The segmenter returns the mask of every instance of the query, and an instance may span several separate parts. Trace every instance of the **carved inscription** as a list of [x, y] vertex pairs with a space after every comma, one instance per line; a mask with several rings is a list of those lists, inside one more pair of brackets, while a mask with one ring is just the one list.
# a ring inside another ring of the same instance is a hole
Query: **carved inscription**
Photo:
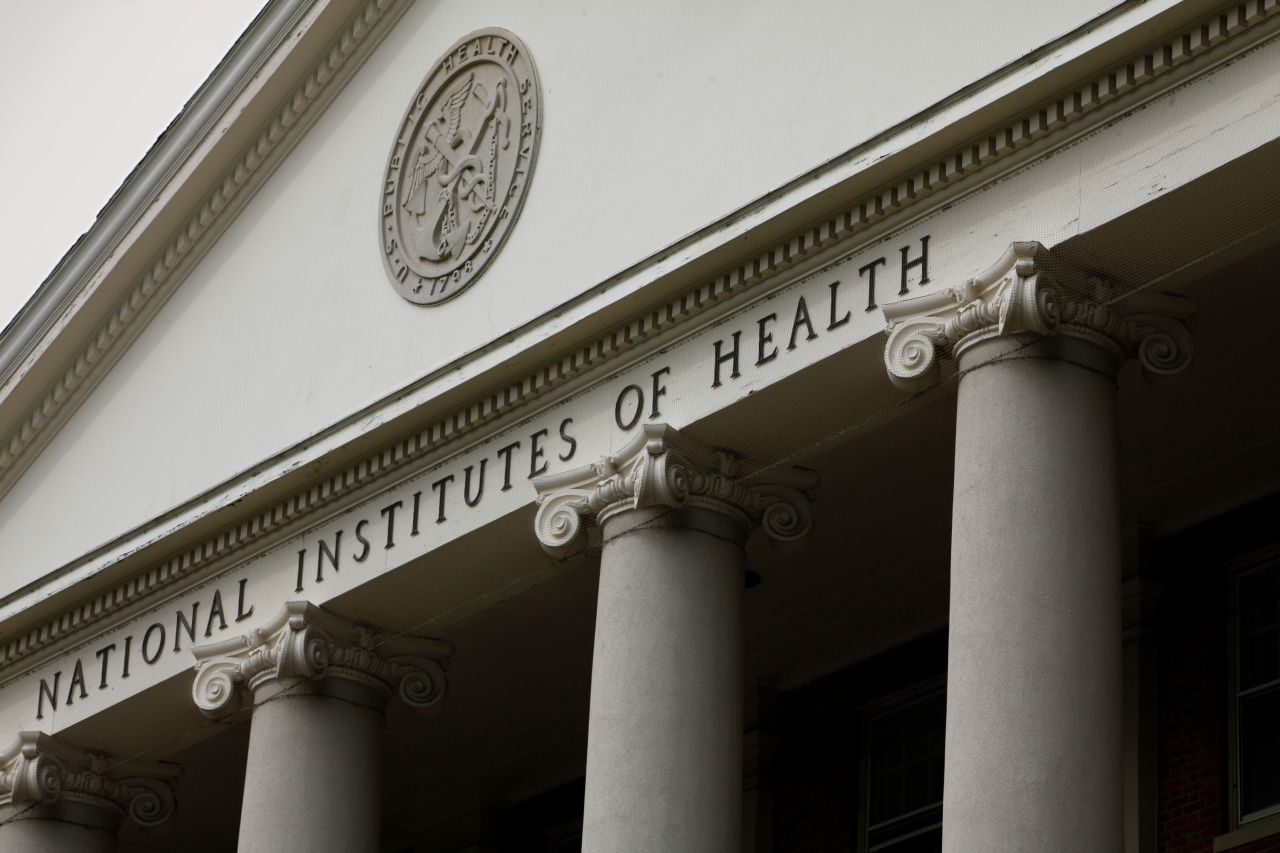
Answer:
[[[858, 266], [858, 282], [833, 281], [827, 286], [826, 304], [811, 303], [802, 295], [798, 296], [793, 312], [781, 317], [776, 310], [759, 317], [754, 324], [754, 345], [742, 341], [742, 331], [735, 331], [727, 337], [714, 341], [711, 364], [711, 389], [718, 389], [727, 382], [742, 377], [745, 363], [758, 368], [775, 360], [784, 352], [790, 352], [806, 342], [817, 340], [821, 334], [832, 333], [851, 322], [853, 298], [848, 294], [859, 281], [866, 294], [865, 313], [877, 309], [877, 271], [889, 266], [888, 256], [880, 256]], [[909, 244], [900, 248], [896, 283], [898, 297], [910, 294], [910, 285], [922, 286], [929, 283], [928, 268], [930, 234], [919, 238], [918, 256], [912, 257], [914, 248]]]
[[457, 295], [480, 275], [502, 244], [522, 206], [535, 161], [541, 122], [540, 90], [536, 70], [527, 49], [513, 34], [498, 27], [475, 31], [454, 45], [433, 67], [413, 97], [391, 152], [383, 183], [379, 223], [385, 263], [394, 285], [408, 301], [432, 305]]
[[[306, 541], [297, 552], [295, 594], [303, 595], [348, 566], [360, 567], [377, 551], [389, 551], [408, 539], [431, 534], [433, 526], [447, 523], [450, 512], [462, 511], [461, 502], [468, 509], [479, 507], [487, 494], [509, 491], [518, 483], [546, 473], [551, 464], [549, 453], [562, 463], [574, 459], [579, 441], [572, 435], [573, 417], [565, 417], [559, 422], [557, 437], [550, 428], [538, 429], [496, 447], [492, 456], [482, 456], [464, 467], [460, 477], [456, 472], [444, 474], [408, 494], [402, 493], [375, 512], [373, 508], [352, 519], [349, 536], [346, 527], [335, 529], [327, 537]], [[486, 493], [486, 482], [491, 480], [490, 490]]]
[[894, 302], [926, 288], [938, 268], [928, 233], [899, 244], [883, 245], [832, 263], [738, 313], [577, 395], [554, 409], [507, 428], [471, 450], [443, 462], [241, 566], [179, 604], [163, 604], [106, 637], [62, 657], [24, 681], [36, 719], [57, 730], [78, 720], [95, 693], [121, 688], [120, 695], [153, 685], [173, 660], [187, 660], [192, 645], [252, 627], [253, 614], [301, 598], [321, 603], [498, 517], [529, 497], [529, 481], [582, 458], [595, 459], [657, 422], [689, 422], [868, 336], [869, 317], [878, 325], [879, 301]]
[[39, 680], [36, 701], [36, 720], [43, 720], [46, 714], [87, 699], [92, 692], [107, 690], [115, 680], [129, 679], [132, 671], [152, 667], [166, 654], [180, 654], [194, 644], [226, 632], [254, 615], [255, 607], [246, 599], [247, 577], [241, 577], [229, 588], [214, 586], [206, 597], [192, 601], [189, 608], [158, 612], [155, 619], [147, 622], [118, 640], [104, 645], [90, 653], [77, 654], [62, 668]]

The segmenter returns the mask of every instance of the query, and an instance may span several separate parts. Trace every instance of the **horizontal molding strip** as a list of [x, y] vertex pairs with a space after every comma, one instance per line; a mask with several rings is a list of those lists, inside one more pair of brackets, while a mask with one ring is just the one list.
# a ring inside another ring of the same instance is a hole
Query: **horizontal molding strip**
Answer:
[[[342, 497], [397, 472], [407, 464], [458, 442], [485, 424], [527, 406], [573, 378], [598, 369], [660, 333], [667, 333], [729, 298], [739, 296], [765, 280], [856, 235], [966, 177], [988, 169], [1033, 142], [1062, 131], [1115, 99], [1128, 95], [1280, 11], [1280, 0], [1250, 0], [1230, 7], [1154, 47], [951, 151], [924, 167], [864, 197], [839, 212], [703, 282], [657, 308], [640, 315], [515, 381], [487, 394], [370, 455], [351, 466], [167, 558], [108, 591], [85, 600], [27, 632], [9, 639], [0, 650], [0, 670], [12, 668], [50, 644], [65, 640], [124, 608], [137, 604], [198, 571], [304, 519]], [[311, 75], [318, 79], [359, 27], [367, 28], [391, 0], [375, 0]], [[295, 97], [305, 97], [306, 84]], [[248, 170], [252, 151], [242, 166]]]

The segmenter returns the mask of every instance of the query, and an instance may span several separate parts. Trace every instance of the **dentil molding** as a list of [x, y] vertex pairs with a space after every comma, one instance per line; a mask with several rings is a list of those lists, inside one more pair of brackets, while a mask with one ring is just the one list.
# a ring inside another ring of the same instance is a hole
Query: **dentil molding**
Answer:
[[16, 804], [53, 805], [64, 802], [80, 802], [122, 817], [127, 816], [141, 826], [156, 826], [168, 820], [177, 808], [173, 785], [181, 771], [178, 765], [170, 763], [147, 764], [115, 761], [106, 755], [78, 749], [40, 732], [27, 731], [20, 733], [12, 745], [0, 754], [0, 805]]
[[233, 713], [268, 684], [285, 689], [298, 683], [325, 678], [343, 679], [371, 689], [388, 699], [395, 693], [415, 712], [429, 713], [439, 709], [448, 690], [445, 669], [453, 645], [443, 640], [407, 637], [377, 639], [373, 629], [349, 622], [304, 601], [288, 602], [272, 621], [243, 636], [192, 648], [197, 662], [192, 698], [203, 713], [214, 718]]
[[[1255, 0], [1231, 5], [1038, 105], [925, 163], [907, 175], [864, 196], [830, 216], [716, 274], [671, 299], [571, 349], [521, 377], [478, 396], [410, 434], [359, 459], [343, 469], [149, 565], [125, 579], [0, 644], [0, 671], [12, 669], [36, 654], [262, 541], [265, 537], [315, 514], [336, 500], [396, 473], [407, 465], [458, 444], [492, 422], [543, 399], [573, 378], [606, 369], [644, 342], [695, 322], [705, 311], [728, 300], [743, 297], [797, 264], [847, 242], [852, 248], [858, 236], [973, 175], [1000, 166], [1032, 143], [1089, 125], [1089, 118], [1102, 109], [1147, 91], [1192, 60], [1204, 60], [1280, 12], [1280, 0]], [[41, 402], [0, 447], [0, 494], [9, 487], [38, 443], [37, 435], [55, 421], [55, 416], [129, 323], [144, 315], [141, 308], [159, 286], [144, 279]], [[241, 184], [297, 118], [391, 4], [388, 0], [369, 0], [349, 29], [308, 78], [269, 129], [223, 182], [222, 196]], [[202, 235], [228, 205], [212, 200], [159, 259], [165, 270], [174, 270], [193, 244], [192, 232]], [[891, 368], [890, 375], [914, 389], [929, 381], [896, 377]]]
[[928, 388], [941, 378], [943, 356], [956, 360], [972, 346], [997, 337], [1020, 336], [1029, 340], [1056, 333], [1086, 338], [1122, 356], [1137, 357], [1149, 382], [1157, 383], [1174, 378], [1189, 366], [1194, 355], [1187, 323], [1197, 311], [1192, 299], [1167, 294], [1139, 293], [1119, 305], [1109, 304], [1105, 285], [1094, 280], [1082, 286], [1066, 286], [1047, 273], [1038, 260], [1050, 257], [1048, 251], [1038, 242], [1014, 242], [990, 269], [958, 286], [882, 306], [888, 336], [883, 359], [891, 380], [901, 389], [914, 392]]
[[629, 510], [657, 507], [699, 506], [733, 514], [750, 523], [759, 523], [772, 539], [783, 542], [797, 541], [807, 535], [812, 525], [811, 495], [819, 480], [816, 472], [794, 469], [778, 475], [779, 482], [746, 484], [734, 478], [733, 461], [721, 453], [716, 470], [697, 465], [679, 446], [684, 444], [676, 431], [664, 423], [645, 424], [634, 438], [616, 454], [568, 471], [536, 477], [531, 481], [538, 493], [535, 532], [542, 547], [555, 556], [567, 556], [582, 548], [584, 524], [593, 521], [600, 526], [612, 515]]

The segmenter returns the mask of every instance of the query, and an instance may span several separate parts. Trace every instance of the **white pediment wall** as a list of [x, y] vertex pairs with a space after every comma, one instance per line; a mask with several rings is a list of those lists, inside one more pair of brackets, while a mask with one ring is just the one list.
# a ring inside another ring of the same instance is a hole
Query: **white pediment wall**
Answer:
[[[535, 3], [422, 0], [410, 8], [374, 54], [0, 504], [1, 597], [20, 588], [532, 319], [822, 163], [1107, 9], [1108, 0], [1063, 0], [1014, 17], [1002, 0], [908, 4], [817, 0], [764, 14], [742, 14], [740, 0], [652, 0], [625, 10], [587, 0]], [[461, 296], [438, 307], [420, 307], [404, 301], [386, 280], [376, 228], [380, 183], [397, 125], [424, 73], [450, 44], [472, 30], [498, 24], [518, 34], [534, 55], [542, 82], [544, 122], [539, 158], [523, 211], [489, 270]]]

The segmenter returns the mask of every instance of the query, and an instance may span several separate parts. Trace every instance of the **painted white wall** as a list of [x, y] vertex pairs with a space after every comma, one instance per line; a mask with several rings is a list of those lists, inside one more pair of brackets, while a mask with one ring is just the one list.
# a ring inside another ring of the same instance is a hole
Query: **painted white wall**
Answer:
[[[443, 0], [416, 4], [0, 506], [1, 595], [7, 594], [574, 296], [1107, 9], [1112, 0], [1060, 0], [1014, 18], [1001, 0], [904, 4], [818, 0], [788, 4], [734, 0], [651, 0], [625, 10], [587, 0]], [[535, 57], [543, 85], [544, 127], [539, 160], [522, 215], [489, 270], [464, 295], [429, 309], [404, 302], [385, 279], [376, 228], [381, 176], [398, 121], [426, 70], [452, 42], [473, 29], [501, 24], [521, 36]]]

